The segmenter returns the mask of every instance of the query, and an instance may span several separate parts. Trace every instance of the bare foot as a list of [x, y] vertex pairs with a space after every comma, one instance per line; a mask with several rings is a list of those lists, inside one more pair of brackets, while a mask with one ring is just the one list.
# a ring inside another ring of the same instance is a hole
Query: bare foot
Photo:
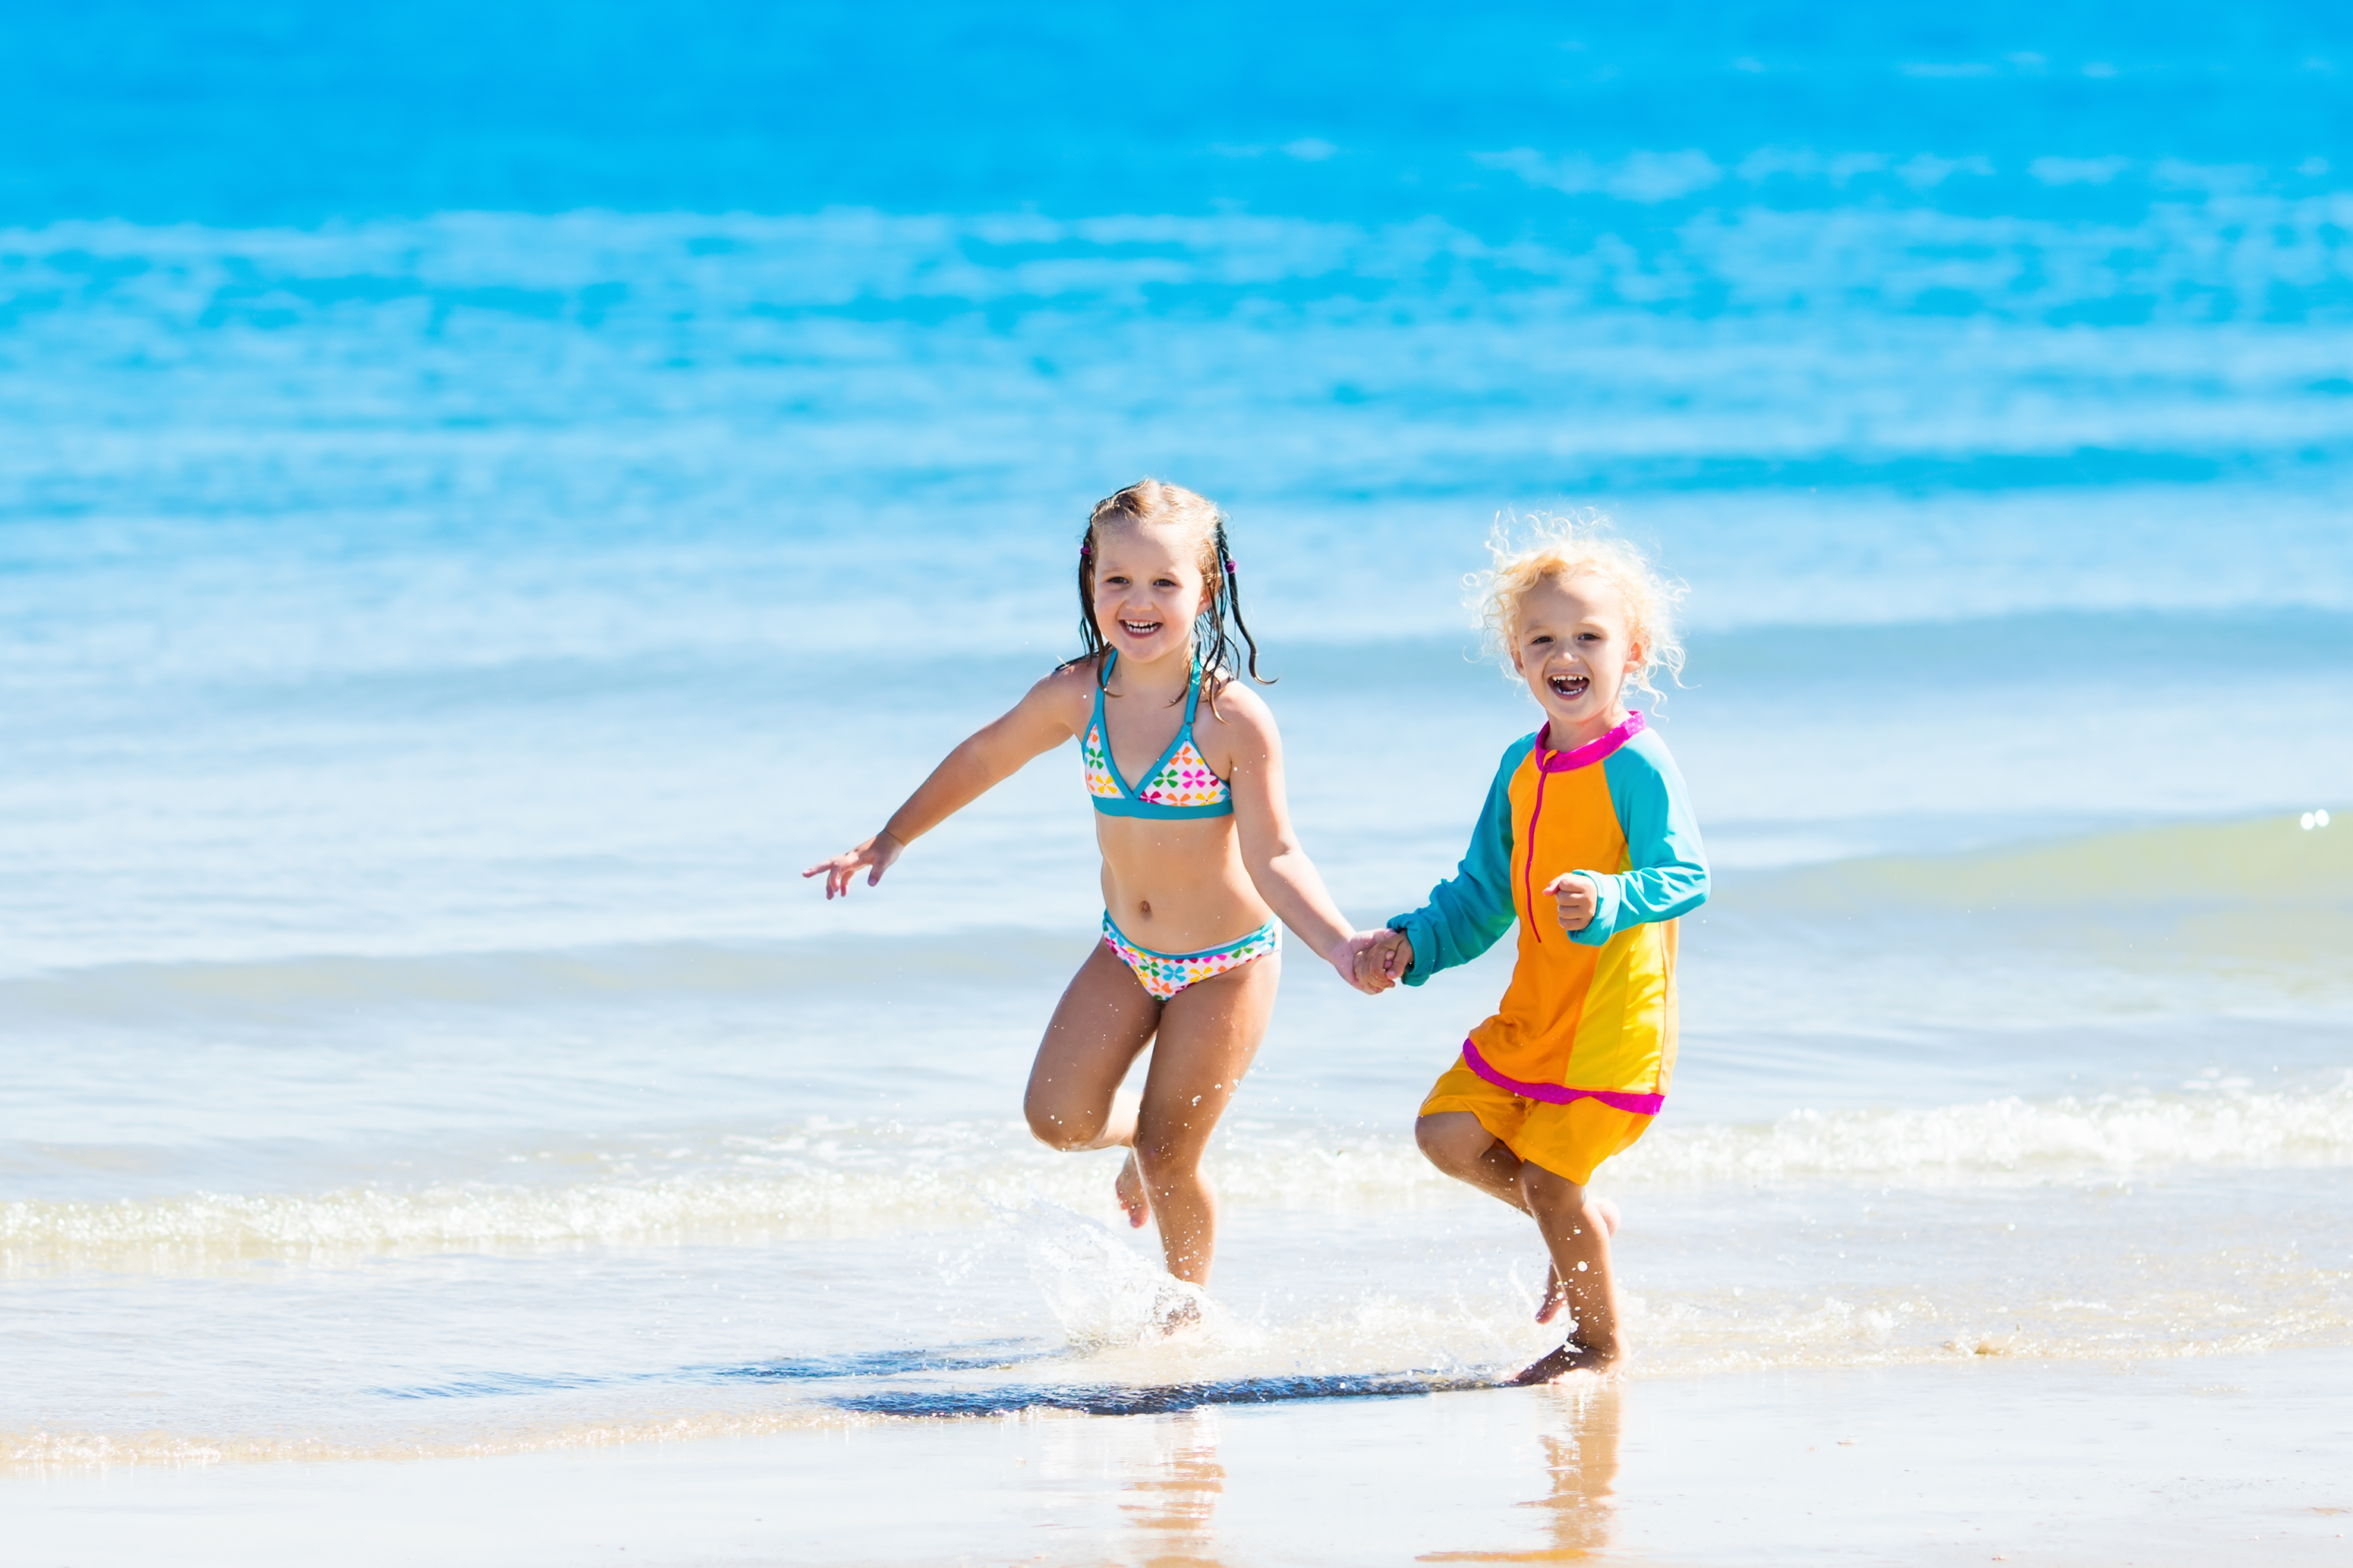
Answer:
[[[1566, 1294], [1556, 1266], [1548, 1265], [1546, 1289], [1534, 1320], [1539, 1323], [1548, 1323], [1557, 1317], [1566, 1301]], [[1614, 1237], [1620, 1225], [1620, 1213], [1614, 1201], [1602, 1198], [1594, 1200], [1594, 1206], [1600, 1215], [1606, 1235]]]
[[1618, 1360], [1614, 1352], [1606, 1354], [1577, 1344], [1572, 1341], [1565, 1343], [1519, 1373], [1511, 1380], [1512, 1385], [1530, 1385], [1552, 1383], [1570, 1373], [1580, 1372], [1606, 1372]]
[[1171, 1302], [1155, 1304], [1155, 1321], [1162, 1337], [1173, 1336], [1183, 1331], [1199, 1325], [1204, 1318], [1198, 1300], [1187, 1296]]
[[1125, 1213], [1132, 1227], [1142, 1228], [1150, 1217], [1150, 1206], [1134, 1155], [1131, 1150], [1115, 1182], [1115, 1194], [1120, 1205]]

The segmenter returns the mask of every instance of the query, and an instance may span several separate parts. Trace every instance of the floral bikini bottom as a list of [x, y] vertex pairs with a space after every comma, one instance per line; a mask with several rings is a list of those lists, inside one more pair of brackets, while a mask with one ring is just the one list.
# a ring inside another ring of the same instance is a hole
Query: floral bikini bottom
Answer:
[[1103, 941], [1128, 966], [1143, 987], [1155, 999], [1165, 1002], [1187, 987], [1280, 951], [1280, 925], [1273, 920], [1235, 942], [1210, 950], [1183, 954], [1163, 954], [1136, 945], [1124, 937], [1106, 911], [1103, 925]]

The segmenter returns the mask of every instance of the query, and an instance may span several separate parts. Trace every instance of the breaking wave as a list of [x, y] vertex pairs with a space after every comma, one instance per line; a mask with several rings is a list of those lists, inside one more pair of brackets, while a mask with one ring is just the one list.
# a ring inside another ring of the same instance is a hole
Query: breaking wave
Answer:
[[[922, 1130], [835, 1128], [640, 1154], [603, 1168], [595, 1179], [525, 1184], [360, 1184], [316, 1193], [200, 1194], [107, 1203], [18, 1200], [0, 1205], [0, 1262], [13, 1269], [146, 1261], [153, 1267], [251, 1258], [574, 1246], [669, 1240], [751, 1241], [963, 1227], [1013, 1216], [1039, 1200], [1090, 1213], [1107, 1205], [1113, 1157], [1071, 1159], [1038, 1150], [1014, 1124], [973, 1123]], [[2011, 1099], [1923, 1110], [1797, 1112], [1764, 1124], [1664, 1124], [1605, 1170], [1604, 1184], [1624, 1190], [1855, 1180], [1914, 1186], [2101, 1183], [2179, 1166], [2337, 1168], [2353, 1164], [2353, 1079], [2309, 1092], [2253, 1092], [2222, 1085], [2175, 1093], [2030, 1101]], [[1222, 1137], [1212, 1166], [1226, 1201], [1244, 1205], [1361, 1211], [1478, 1203], [1476, 1195], [1434, 1171], [1406, 1139], [1242, 1121]]]

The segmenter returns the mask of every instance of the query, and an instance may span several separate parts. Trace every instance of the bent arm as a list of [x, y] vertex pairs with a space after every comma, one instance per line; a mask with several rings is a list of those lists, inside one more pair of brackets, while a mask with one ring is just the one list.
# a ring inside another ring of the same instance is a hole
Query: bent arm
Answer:
[[1511, 889], [1512, 837], [1510, 781], [1535, 742], [1532, 735], [1506, 749], [1455, 876], [1435, 886], [1422, 909], [1391, 918], [1388, 926], [1405, 934], [1413, 951], [1404, 979], [1407, 984], [1421, 984], [1439, 971], [1470, 962], [1486, 952], [1514, 923], [1515, 912]]
[[1637, 925], [1671, 920], [1699, 907], [1710, 894], [1710, 877], [1695, 821], [1679, 773], [1662, 749], [1655, 756], [1629, 746], [1604, 761], [1611, 799], [1627, 839], [1630, 869], [1618, 875], [1578, 869], [1598, 889], [1594, 915], [1588, 926], [1568, 934], [1575, 943], [1596, 946]]
[[1254, 702], [1247, 713], [1237, 711], [1227, 722], [1233, 731], [1234, 763], [1229, 781], [1241, 856], [1256, 889], [1284, 924], [1317, 952], [1328, 958], [1354, 931], [1328, 893], [1320, 875], [1301, 845], [1288, 816], [1280, 738], [1270, 714]]

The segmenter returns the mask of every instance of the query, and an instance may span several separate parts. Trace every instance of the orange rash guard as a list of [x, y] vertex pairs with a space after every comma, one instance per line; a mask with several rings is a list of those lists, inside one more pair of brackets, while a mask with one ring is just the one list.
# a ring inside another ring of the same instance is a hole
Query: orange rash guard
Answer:
[[[1413, 944], [1409, 985], [1481, 955], [1517, 920], [1518, 961], [1497, 1012], [1469, 1033], [1461, 1058], [1480, 1077], [1516, 1095], [1557, 1105], [1589, 1097], [1631, 1113], [1655, 1116], [1670, 1085], [1676, 1047], [1676, 920], [1708, 897], [1709, 875], [1683, 781], [1662, 741], [1636, 711], [1609, 734], [1567, 752], [1547, 751], [1548, 726], [1506, 748], [1468, 850], [1454, 877], [1434, 888], [1424, 908], [1389, 920]], [[1569, 870], [1589, 877], [1599, 894], [1591, 924], [1573, 935], [1562, 930], [1545, 886]]]

